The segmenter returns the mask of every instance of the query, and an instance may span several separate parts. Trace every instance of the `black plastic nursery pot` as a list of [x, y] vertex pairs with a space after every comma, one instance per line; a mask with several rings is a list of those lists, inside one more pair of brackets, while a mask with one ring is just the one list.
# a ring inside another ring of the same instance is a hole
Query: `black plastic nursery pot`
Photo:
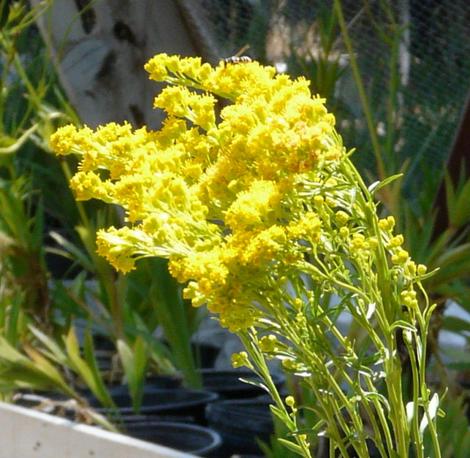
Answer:
[[[204, 425], [205, 423], [205, 406], [213, 402], [218, 399], [218, 394], [207, 391], [187, 389], [183, 388], [169, 389], [161, 389], [145, 386], [141, 409], [138, 415], [157, 417], [161, 419], [181, 421], [192, 421]], [[91, 398], [89, 403], [98, 412], [111, 418], [125, 418], [127, 422], [132, 420], [129, 418], [134, 416], [131, 397], [128, 392], [122, 390], [116, 391], [112, 390], [111, 396], [118, 410], [101, 407], [97, 399]]]
[[[219, 369], [202, 369], [200, 372], [202, 376], [202, 380], [204, 389], [218, 394], [221, 399], [242, 399], [253, 398], [267, 393], [263, 388], [245, 382], [242, 380], [252, 381], [256, 383], [261, 383], [262, 381], [258, 376], [251, 371], [247, 369], [217, 370]], [[272, 374], [272, 378], [275, 385], [278, 389], [282, 387], [284, 381], [281, 375]]]
[[207, 406], [206, 415], [209, 427], [213, 428], [221, 435], [223, 444], [220, 450], [220, 457], [229, 457], [235, 454], [248, 454], [253, 455], [262, 454], [257, 442], [258, 439], [267, 443], [274, 432], [274, 427], [269, 406], [270, 402], [267, 400], [254, 399], [242, 400], [235, 399], [233, 400], [224, 400], [215, 402]]
[[130, 436], [177, 450], [202, 457], [220, 458], [220, 449], [222, 442], [220, 435], [212, 429], [193, 424], [170, 422], [138, 422], [125, 425], [126, 433]]
[[190, 344], [197, 363], [197, 367], [200, 367], [206, 369], [213, 368], [216, 360], [220, 352], [220, 347], [208, 343], [194, 342]]
[[170, 389], [181, 388], [183, 383], [183, 378], [171, 375], [166, 375], [160, 374], [162, 375], [153, 375], [145, 379], [145, 385], [149, 387], [161, 389]]
[[[158, 389], [177, 389], [182, 388], [183, 382], [183, 378], [170, 375], [153, 375], [146, 378], [145, 381], [145, 387], [144, 389], [148, 391]], [[125, 383], [118, 383], [107, 386], [112, 396], [115, 395], [129, 393], [129, 385]]]

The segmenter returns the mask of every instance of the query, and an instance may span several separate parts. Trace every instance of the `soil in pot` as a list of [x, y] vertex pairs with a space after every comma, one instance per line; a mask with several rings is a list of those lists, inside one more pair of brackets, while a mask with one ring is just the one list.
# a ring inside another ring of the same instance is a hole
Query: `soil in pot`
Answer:
[[222, 442], [220, 435], [212, 429], [192, 424], [172, 422], [141, 422], [141, 423], [126, 424], [126, 433], [133, 437], [181, 451], [202, 457], [221, 458], [219, 452]]
[[[145, 386], [140, 414], [156, 416], [162, 419], [168, 419], [177, 420], [181, 417], [184, 422], [190, 419], [199, 424], [205, 424], [205, 406], [218, 398], [217, 394], [211, 392], [200, 390], [194, 390], [182, 388], [172, 389], [156, 389], [152, 387]], [[122, 391], [111, 392], [112, 398], [117, 407], [117, 412], [100, 406], [99, 402], [93, 398], [90, 399], [90, 405], [96, 408], [97, 411], [110, 417], [132, 416], [134, 413], [132, 406], [132, 401], [129, 393]]]
[[[240, 399], [253, 398], [267, 393], [266, 391], [259, 387], [243, 381], [241, 379], [260, 383], [261, 379], [250, 370], [238, 369], [227, 370], [207, 369], [202, 369], [200, 372], [202, 376], [203, 384], [204, 389], [217, 393], [221, 399]], [[283, 379], [280, 375], [272, 374], [273, 382], [279, 390], [283, 384]]]
[[235, 454], [262, 454], [257, 442], [257, 438], [267, 443], [274, 432], [274, 427], [269, 407], [270, 401], [257, 399], [239, 400], [234, 400], [225, 400], [215, 402], [207, 406], [206, 415], [209, 427], [215, 430], [221, 435], [223, 443], [219, 457], [228, 457]]

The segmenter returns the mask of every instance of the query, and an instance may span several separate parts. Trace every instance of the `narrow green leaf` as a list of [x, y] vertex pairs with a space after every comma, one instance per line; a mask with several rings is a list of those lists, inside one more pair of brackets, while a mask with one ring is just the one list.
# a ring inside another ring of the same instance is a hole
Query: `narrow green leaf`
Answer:
[[394, 322], [393, 322], [391, 326], [390, 327], [390, 331], [392, 331], [398, 328], [404, 329], [414, 333], [416, 332], [416, 328], [411, 324], [403, 320], [398, 320]]
[[453, 265], [459, 262], [464, 261], [470, 267], [470, 243], [465, 243], [453, 248], [448, 248], [437, 258], [436, 262], [439, 266], [441, 271], [448, 265]]
[[449, 220], [451, 221], [455, 219], [454, 213], [455, 213], [454, 209], [454, 205], [456, 200], [455, 195], [455, 189], [451, 179], [449, 173], [445, 173], [444, 179], [446, 194], [446, 201], [447, 211], [449, 216]]
[[47, 348], [56, 360], [58, 362], [63, 365], [67, 365], [67, 357], [63, 350], [59, 346], [56, 342], [37, 328], [30, 324], [29, 328], [30, 332]]
[[10, 8], [10, 4], [9, 0], [1, 0], [0, 5], [0, 30], [5, 26], [8, 20]]
[[0, 359], [7, 361], [12, 364], [27, 366], [30, 364], [30, 360], [9, 344], [7, 340], [2, 336], [0, 336]]
[[240, 378], [239, 380], [244, 383], [254, 386], [263, 390], [269, 393], [269, 389], [268, 388], [265, 384], [260, 381], [255, 380], [251, 379]]
[[392, 175], [381, 181], [377, 181], [371, 184], [368, 188], [369, 192], [373, 194], [379, 190], [395, 181], [403, 176], [403, 172], [398, 174]]
[[[49, 251], [58, 254], [64, 255], [64, 257], [68, 257], [73, 260], [77, 261], [81, 266], [89, 272], [94, 272], [95, 268], [92, 261], [89, 256], [74, 244], [66, 239], [58, 233], [52, 230], [49, 234], [59, 246], [63, 247], [64, 251], [49, 249]], [[66, 256], [68, 252], [70, 256]]]
[[64, 339], [66, 347], [69, 364], [72, 368], [82, 379], [86, 385], [100, 401], [105, 405], [107, 404], [107, 398], [103, 397], [91, 369], [84, 360], [80, 357], [80, 347], [73, 327], [72, 326]]
[[156, 260], [150, 264], [154, 268], [153, 273], [153, 278], [154, 282], [150, 289], [150, 293], [154, 299], [158, 319], [164, 331], [165, 336], [169, 343], [174, 361], [178, 369], [182, 371], [186, 383], [191, 386], [197, 388], [202, 386], [201, 378], [196, 369], [196, 364], [190, 343], [192, 333], [190, 315], [192, 311], [191, 306], [182, 297], [181, 288], [168, 272], [166, 261]]
[[109, 392], [106, 387], [102, 377], [95, 357], [95, 353], [93, 343], [93, 339], [91, 333], [87, 330], [85, 334], [84, 343], [84, 351], [85, 361], [93, 381], [93, 385], [90, 385], [90, 389], [94, 388], [93, 392], [103, 405], [103, 406], [112, 408], [115, 407]]
[[278, 438], [278, 441], [284, 446], [291, 451], [300, 455], [301, 456], [303, 456], [303, 452], [302, 448], [298, 445], [292, 442], [282, 438]]
[[464, 331], [470, 331], [470, 322], [466, 320], [453, 316], [445, 316], [443, 319], [442, 328], [449, 331], [461, 334]]
[[36, 130], [38, 128], [38, 124], [35, 124], [30, 128], [23, 133], [15, 142], [6, 147], [0, 147], [0, 155], [6, 155], [16, 153], [20, 148], [29, 138]]
[[461, 189], [458, 193], [454, 207], [451, 222], [452, 225], [458, 228], [462, 227], [470, 222], [470, 180], [468, 180]]
[[144, 381], [149, 359], [149, 354], [148, 347], [145, 341], [142, 337], [138, 336], [135, 341], [133, 351], [134, 349], [134, 360], [135, 374], [137, 386], [142, 386]]
[[24, 348], [25, 351], [31, 359], [34, 364], [34, 368], [42, 373], [45, 377], [51, 381], [53, 385], [60, 387], [64, 392], [68, 393], [74, 397], [74, 392], [69, 387], [58, 370], [38, 351], [29, 345], [25, 345]]
[[138, 337], [135, 342], [133, 350], [130, 348], [124, 340], [120, 339], [117, 342], [118, 351], [128, 382], [131, 396], [133, 404], [133, 408], [136, 413], [140, 410], [143, 394], [143, 387], [145, 379], [145, 375], [148, 359], [147, 347], [143, 339]]
[[271, 404], [269, 407], [272, 414], [276, 417], [282, 422], [285, 422], [286, 420], [286, 413], [281, 409], [276, 406]]

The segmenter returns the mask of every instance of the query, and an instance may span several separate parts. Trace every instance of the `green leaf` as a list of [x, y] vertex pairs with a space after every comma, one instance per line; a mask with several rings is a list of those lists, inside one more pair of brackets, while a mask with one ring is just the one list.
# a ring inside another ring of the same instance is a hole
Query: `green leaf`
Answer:
[[44, 232], [44, 207], [42, 199], [38, 199], [37, 206], [34, 216], [31, 221], [32, 225], [31, 232], [31, 243], [32, 247], [36, 248], [40, 253], [44, 252], [43, 246]]
[[55, 341], [38, 329], [31, 324], [29, 327], [30, 332], [45, 346], [56, 361], [65, 366], [67, 365], [67, 357], [63, 350], [59, 346]]
[[300, 456], [304, 456], [302, 448], [298, 445], [292, 442], [282, 438], [278, 438], [278, 441], [284, 446], [291, 451], [300, 455]]
[[9, 344], [7, 340], [2, 336], [0, 336], [0, 359], [7, 361], [12, 364], [27, 366], [30, 364], [30, 360]]
[[80, 347], [73, 327], [71, 327], [67, 335], [64, 339], [66, 347], [69, 364], [76, 373], [81, 377], [83, 381], [96, 397], [101, 402], [103, 406], [109, 407], [113, 407], [113, 403], [111, 398], [100, 378], [98, 375], [97, 367], [90, 364], [91, 360], [90, 354], [93, 350], [90, 346], [90, 341], [91, 337], [85, 338], [85, 351], [89, 359], [88, 364], [80, 355]]
[[183, 299], [181, 288], [178, 284], [175, 279], [170, 276], [167, 267], [167, 263], [161, 260], [152, 260], [148, 263], [153, 269], [153, 283], [150, 289], [155, 305], [158, 319], [163, 329], [165, 336], [169, 343], [174, 361], [178, 369], [182, 371], [186, 383], [191, 386], [197, 388], [202, 386], [201, 378], [196, 369], [196, 364], [190, 343], [192, 331], [191, 313], [193, 312], [192, 306], [188, 302]]
[[411, 324], [403, 320], [398, 320], [394, 322], [393, 322], [390, 327], [390, 331], [392, 331], [398, 328], [400, 328], [404, 330], [407, 330], [414, 333], [416, 332], [416, 328]]
[[5, 26], [8, 21], [9, 14], [10, 10], [10, 4], [9, 0], [1, 0], [0, 5], [0, 30]]
[[438, 289], [437, 287], [435, 291], [439, 294], [444, 297], [450, 298], [466, 311], [470, 313], [470, 288], [461, 281], [454, 281], [453, 283], [441, 285]]
[[130, 392], [132, 399], [134, 412], [138, 413], [140, 409], [143, 395], [143, 388], [148, 360], [148, 355], [147, 346], [142, 338], [137, 337], [132, 350], [123, 339], [119, 339], [117, 342], [118, 351], [129, 386]]
[[371, 184], [368, 188], [369, 192], [373, 194], [379, 190], [395, 181], [403, 176], [403, 172], [398, 174], [392, 175], [381, 181], [377, 181]]
[[30, 128], [25, 131], [21, 136], [8, 146], [6, 147], [0, 147], [0, 155], [5, 155], [12, 154], [16, 153], [36, 130], [38, 128], [38, 124], [35, 124]]
[[463, 330], [469, 332], [470, 328], [470, 322], [466, 320], [457, 317], [451, 316], [444, 316], [442, 324], [442, 328], [449, 331], [461, 334]]
[[271, 404], [269, 407], [272, 414], [276, 417], [282, 422], [285, 423], [288, 418], [287, 414], [281, 409], [276, 406]]
[[8, 317], [5, 324], [3, 324], [4, 329], [4, 333], [7, 339], [11, 344], [15, 344], [17, 342], [19, 335], [18, 324], [23, 313], [24, 293], [20, 293], [11, 299], [10, 300], [9, 308], [5, 311]]
[[463, 261], [465, 263], [470, 267], [470, 243], [464, 243], [464, 244], [457, 246], [453, 248], [448, 247], [436, 260], [437, 265], [439, 266], [441, 271], [445, 269], [445, 267], [454, 265]]
[[57, 254], [69, 259], [77, 261], [83, 268], [89, 272], [94, 272], [95, 268], [92, 261], [89, 256], [74, 244], [66, 239], [58, 233], [52, 230], [49, 234], [54, 241], [60, 246], [63, 247], [63, 250], [53, 249], [49, 248], [48, 251], [51, 253]]
[[470, 222], [470, 178], [458, 192], [453, 208], [452, 216], [450, 220], [451, 225], [458, 228], [462, 227]]
[[37, 350], [30, 346], [25, 346], [25, 350], [29, 353], [30, 359], [20, 352], [7, 342], [5, 338], [0, 336], [0, 379], [1, 391], [10, 390], [15, 387], [27, 386], [34, 389], [55, 387], [68, 394], [75, 397], [75, 393], [67, 384], [58, 370]]
[[447, 367], [451, 369], [462, 371], [470, 370], [470, 361], [458, 361], [456, 362], [451, 362], [446, 364], [446, 368]]
[[259, 381], [250, 379], [240, 378], [239, 380], [242, 382], [256, 387], [259, 388], [268, 393], [270, 393], [270, 392], [267, 386], [263, 383]]
[[454, 204], [456, 200], [455, 195], [455, 189], [450, 176], [449, 173], [445, 173], [444, 180], [445, 187], [446, 193], [446, 204], [449, 217], [449, 220], [452, 220], [454, 217]]
[[34, 364], [35, 369], [39, 371], [43, 374], [56, 385], [62, 388], [63, 391], [68, 392], [72, 392], [69, 388], [67, 384], [58, 370], [54, 366], [51, 362], [46, 359], [41, 353], [34, 348], [28, 345], [24, 345], [24, 350], [28, 355], [31, 359]]
[[153, 360], [161, 372], [171, 374], [176, 374], [176, 369], [170, 361], [171, 355], [170, 351], [167, 346], [160, 342], [159, 340], [155, 339], [152, 333], [146, 326], [139, 314], [133, 312], [132, 314], [135, 325], [131, 330], [126, 329], [127, 332], [132, 335], [137, 337], [138, 336], [143, 339], [147, 347], [149, 354], [149, 360]]
[[84, 344], [84, 354], [86, 363], [87, 363], [93, 378], [97, 398], [102, 402], [104, 406], [114, 408], [114, 403], [106, 387], [102, 377], [96, 360], [94, 348], [92, 335], [88, 329], [85, 333]]

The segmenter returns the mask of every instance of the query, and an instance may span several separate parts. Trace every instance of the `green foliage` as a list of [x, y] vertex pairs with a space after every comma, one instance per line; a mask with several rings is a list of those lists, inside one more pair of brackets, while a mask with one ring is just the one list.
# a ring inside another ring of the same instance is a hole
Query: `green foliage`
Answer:
[[169, 344], [176, 366], [182, 370], [186, 383], [191, 386], [196, 387], [202, 387], [202, 382], [199, 374], [196, 370], [196, 366], [194, 356], [190, 343], [190, 338], [195, 328], [194, 316], [196, 312], [192, 307], [189, 301], [182, 298], [182, 288], [168, 272], [167, 263], [161, 260], [156, 259], [154, 260], [146, 260], [151, 267], [152, 277], [154, 279], [150, 292], [156, 303], [155, 309], [159, 322], [162, 326], [166, 338]]
[[[141, 268], [127, 277], [117, 275], [105, 261], [96, 254], [95, 238], [98, 228], [111, 224], [122, 225], [122, 216], [116, 208], [106, 209], [94, 202], [84, 205], [75, 201], [68, 187], [73, 161], [59, 161], [49, 153], [49, 136], [63, 121], [79, 123], [77, 116], [63, 95], [48, 52], [35, 25], [35, 20], [50, 6], [50, 2], [43, 2], [33, 8], [24, 1], [0, 0], [0, 308], [0, 335], [2, 351], [0, 358], [0, 391], [10, 397], [18, 389], [42, 390], [54, 389], [76, 399], [82, 407], [87, 405], [75, 389], [87, 387], [103, 406], [114, 407], [106, 385], [108, 378], [118, 377], [128, 383], [135, 411], [139, 411], [145, 379], [149, 372], [176, 373], [175, 365], [186, 375], [188, 385], [200, 386], [194, 356], [191, 351], [189, 340], [196, 324], [192, 311], [182, 299], [180, 290], [172, 285], [159, 285], [166, 277], [160, 265], [160, 274], [154, 276], [152, 265], [143, 263]], [[95, 329], [100, 329], [114, 347], [116, 368], [109, 374], [99, 369], [93, 340]], [[52, 256], [64, 258], [69, 264], [63, 279], [52, 278], [48, 263]], [[161, 320], [166, 320], [169, 348], [156, 340], [153, 335]], [[73, 329], [78, 318], [88, 324], [84, 336], [79, 338]], [[177, 317], [174, 324], [171, 319], [173, 306]], [[157, 312], [157, 307], [167, 307], [163, 312]]]
[[143, 385], [145, 380], [146, 372], [149, 360], [148, 348], [143, 338], [137, 337], [134, 344], [133, 348], [129, 347], [125, 341], [121, 340], [117, 340], [117, 347], [129, 388], [130, 395], [133, 401], [133, 408], [137, 414], [140, 410], [143, 394]]
[[75, 397], [76, 395], [58, 369], [35, 348], [29, 344], [22, 346], [27, 356], [18, 350], [13, 346], [2, 336], [0, 336], [0, 391], [4, 394], [10, 394], [19, 389], [57, 389], [70, 396]]

